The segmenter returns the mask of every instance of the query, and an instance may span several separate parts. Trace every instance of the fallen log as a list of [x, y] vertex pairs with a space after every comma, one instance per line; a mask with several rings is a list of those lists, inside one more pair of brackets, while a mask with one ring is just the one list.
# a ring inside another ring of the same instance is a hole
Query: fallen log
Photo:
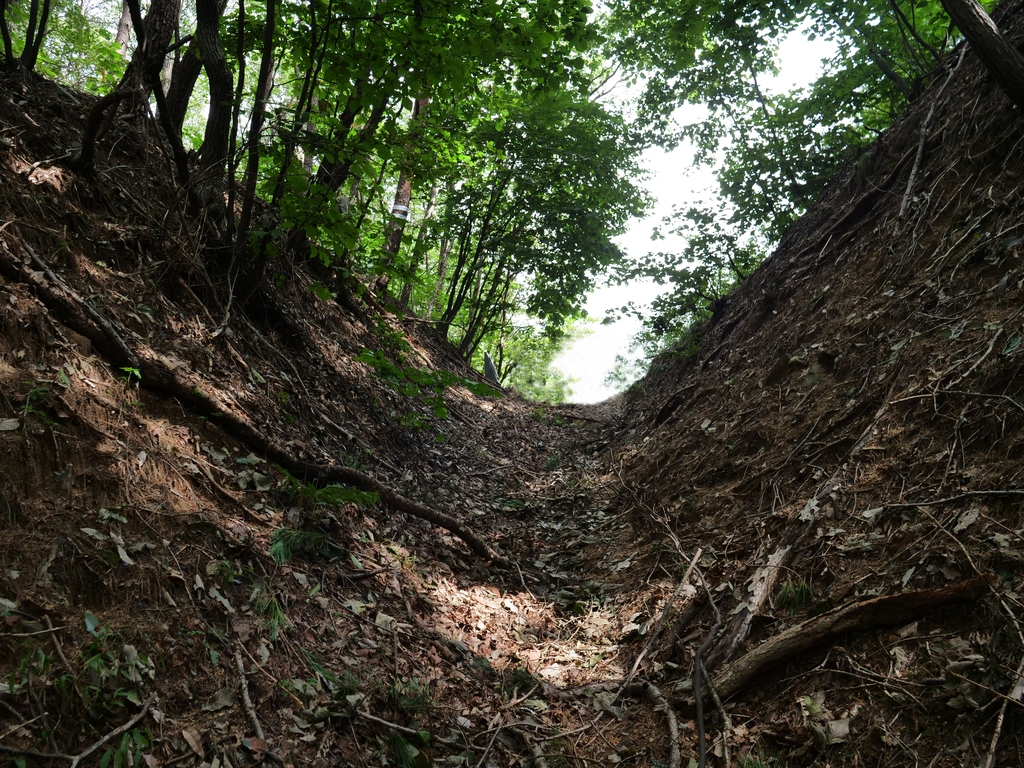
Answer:
[[950, 603], [976, 600], [988, 591], [998, 580], [993, 574], [982, 574], [948, 588], [916, 591], [869, 599], [848, 604], [791, 627], [770, 638], [726, 667], [715, 677], [714, 685], [720, 697], [724, 700], [754, 682], [763, 671], [800, 653], [852, 631], [861, 630], [874, 626], [891, 626], [904, 624], [918, 619], [940, 607]]

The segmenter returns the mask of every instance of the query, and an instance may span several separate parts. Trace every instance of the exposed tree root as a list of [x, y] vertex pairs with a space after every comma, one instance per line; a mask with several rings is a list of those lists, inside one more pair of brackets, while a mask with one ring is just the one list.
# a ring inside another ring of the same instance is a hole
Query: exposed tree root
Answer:
[[203, 390], [201, 379], [172, 369], [149, 347], [131, 348], [103, 315], [90, 306], [55, 276], [29, 247], [19, 240], [20, 244], [43, 273], [33, 271], [27, 258], [19, 259], [4, 242], [0, 242], [0, 270], [15, 280], [32, 286], [38, 297], [59, 320], [84, 336], [117, 367], [129, 367], [139, 371], [142, 386], [173, 396], [199, 414], [207, 416], [224, 431], [302, 480], [321, 484], [340, 483], [378, 494], [382, 501], [399, 510], [443, 528], [463, 540], [475, 554], [500, 566], [507, 566], [508, 562], [458, 519], [405, 497], [367, 474], [341, 465], [316, 464], [304, 461], [262, 433], [238, 408]]

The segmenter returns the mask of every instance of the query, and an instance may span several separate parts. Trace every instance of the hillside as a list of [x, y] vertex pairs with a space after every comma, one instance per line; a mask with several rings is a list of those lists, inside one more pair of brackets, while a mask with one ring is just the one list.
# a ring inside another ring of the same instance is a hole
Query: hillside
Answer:
[[[1024, 635], [1021, 627], [1023, 354], [1020, 119], [970, 51], [959, 49], [906, 115], [827, 190], [766, 263], [628, 393], [599, 406], [551, 408], [492, 391], [426, 323], [317, 298], [310, 266], [285, 255], [244, 310], [224, 307], [223, 282], [197, 256], [203, 236], [170, 178], [168, 154], [144, 119], [117, 120], [100, 143], [93, 176], [63, 166], [94, 99], [42, 80], [0, 74], [0, 209], [0, 609], [0, 751], [15, 764], [278, 765], [687, 765], [706, 747], [708, 765], [1020, 765]], [[698, 655], [715, 689], [692, 683]]]

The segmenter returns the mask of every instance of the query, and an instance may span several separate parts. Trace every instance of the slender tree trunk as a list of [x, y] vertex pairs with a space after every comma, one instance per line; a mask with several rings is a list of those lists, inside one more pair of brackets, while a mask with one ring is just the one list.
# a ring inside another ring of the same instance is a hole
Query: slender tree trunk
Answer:
[[428, 203], [418, 229], [417, 236], [405, 281], [399, 302], [401, 307], [408, 309], [417, 274], [419, 269], [419, 261], [422, 256], [429, 223], [433, 216], [439, 191], [438, 185], [434, 184], [431, 188], [429, 195]]
[[126, 0], [129, 4], [130, 12], [138, 41], [138, 45], [122, 79], [122, 85], [136, 79], [140, 82], [147, 96], [160, 86], [160, 78], [166, 54], [179, 23], [181, 4], [181, 0], [154, 0], [144, 20], [142, 18], [138, 0]]
[[437, 300], [447, 275], [447, 266], [449, 254], [452, 246], [452, 239], [447, 236], [442, 238], [439, 250], [439, 258], [437, 272], [437, 279], [432, 296], [428, 305], [424, 316], [428, 319], [432, 317]]
[[30, 16], [29, 23], [26, 33], [26, 41], [20, 59], [21, 67], [27, 71], [33, 71], [38, 58], [38, 54], [47, 30], [48, 19], [50, 14], [50, 0], [43, 0], [42, 10], [39, 9], [38, 0], [32, 0], [30, 8]]
[[12, 40], [9, 27], [7, 21], [7, 12], [9, 5], [9, 0], [0, 0], [0, 33], [3, 39], [5, 63], [4, 64], [6, 70], [11, 71], [15, 69], [17, 65], [17, 59], [14, 57]]
[[1010, 43], [1003, 36], [993, 21], [976, 0], [942, 0], [942, 4], [953, 21], [970, 43], [993, 79], [1019, 109], [1024, 109], [1024, 56]]
[[126, 56], [132, 28], [132, 22], [130, 8], [126, 1], [122, 3], [122, 9], [115, 37], [115, 42], [120, 45], [121, 55]]
[[[259, 170], [259, 145], [265, 117], [265, 106], [271, 92], [274, 46], [274, 37], [276, 29], [276, 0], [267, 0], [261, 60], [247, 144], [247, 160], [244, 196], [236, 236], [229, 276], [233, 283], [244, 270], [249, 248], [249, 235]], [[258, 262], [248, 273], [240, 295], [247, 298], [259, 283], [266, 267], [267, 253], [262, 253]]]
[[416, 147], [422, 131], [421, 121], [429, 100], [427, 96], [415, 100], [410, 121], [409, 141], [406, 147], [405, 156], [400, 172], [383, 250], [384, 260], [381, 266], [382, 273], [377, 281], [376, 286], [380, 295], [386, 296], [389, 279], [389, 273], [396, 263], [400, 250], [405, 228], [409, 218], [414, 170], [411, 156]]

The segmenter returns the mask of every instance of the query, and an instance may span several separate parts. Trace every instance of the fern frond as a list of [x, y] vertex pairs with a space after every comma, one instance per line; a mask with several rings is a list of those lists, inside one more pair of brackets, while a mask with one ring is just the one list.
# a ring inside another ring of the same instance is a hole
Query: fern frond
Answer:
[[342, 555], [345, 551], [329, 537], [325, 534], [311, 531], [302, 531], [286, 527], [282, 527], [274, 531], [271, 537], [271, 545], [268, 552], [277, 565], [281, 565], [293, 559], [295, 555], [301, 553], [330, 559]]

